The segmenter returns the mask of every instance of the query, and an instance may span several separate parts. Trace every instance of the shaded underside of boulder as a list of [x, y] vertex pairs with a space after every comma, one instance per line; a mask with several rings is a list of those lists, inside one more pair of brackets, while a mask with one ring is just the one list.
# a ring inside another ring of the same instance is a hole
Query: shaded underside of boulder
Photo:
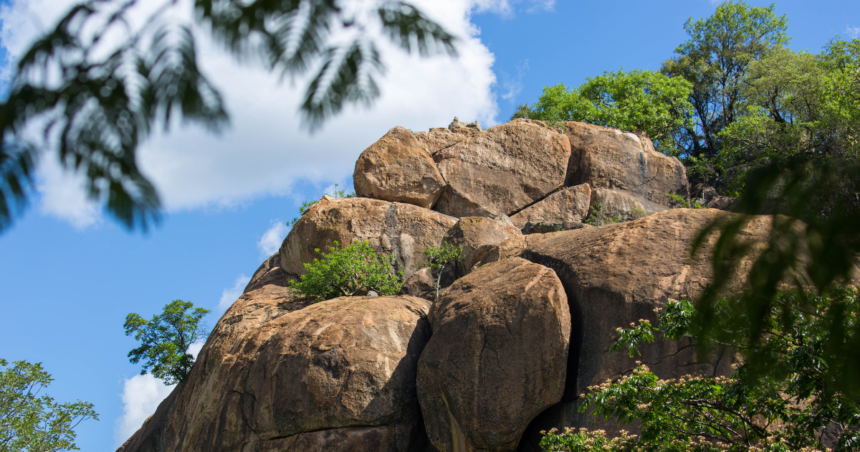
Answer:
[[603, 188], [626, 190], [654, 203], [668, 206], [672, 204], [665, 194], [676, 194], [689, 200], [689, 190], [685, 167], [677, 158], [667, 156], [656, 151], [650, 139], [646, 137], [616, 129], [577, 122], [566, 122], [565, 134], [571, 143], [571, 154], [567, 175], [566, 185], [590, 184], [592, 189]]
[[432, 307], [430, 317], [433, 334], [419, 361], [418, 394], [430, 442], [441, 451], [510, 451], [515, 449], [525, 428], [534, 417], [561, 398], [564, 386], [570, 329], [570, 317], [564, 292], [560, 282], [552, 270], [517, 258], [510, 258], [482, 268], [455, 282]]
[[429, 152], [425, 149], [425, 145], [414, 137], [412, 132], [402, 127], [395, 127], [379, 140], [366, 149], [356, 161], [353, 179], [357, 196], [412, 204], [428, 209], [432, 207], [442, 193], [445, 183]]
[[443, 242], [461, 248], [461, 264], [464, 272], [468, 273], [476, 262], [474, 258], [480, 250], [496, 245], [512, 237], [521, 235], [520, 230], [509, 221], [484, 217], [466, 217], [459, 220], [445, 235]]
[[299, 275], [307, 273], [302, 265], [322, 256], [314, 251], [328, 252], [334, 241], [338, 241], [342, 248], [356, 241], [366, 241], [378, 253], [395, 256], [397, 267], [408, 277], [424, 263], [424, 249], [431, 246], [439, 246], [447, 230], [456, 223], [458, 219], [410, 204], [390, 202], [365, 198], [324, 198], [309, 208], [290, 232], [280, 248], [280, 257], [286, 272]]
[[482, 216], [495, 216], [512, 213], [544, 197], [563, 184], [570, 155], [570, 146], [566, 136], [538, 121], [519, 119], [494, 127], [436, 153], [434, 158], [440, 171], [448, 184], [436, 206], [436, 210], [455, 217]]
[[538, 228], [558, 230], [567, 230], [579, 227], [588, 214], [592, 192], [588, 183], [575, 186], [564, 188], [525, 208], [510, 217], [511, 221], [525, 233], [538, 232]]
[[[178, 386], [150, 420], [132, 441], [121, 452], [160, 452], [194, 450], [219, 451], [250, 450], [289, 450], [288, 445], [323, 444], [329, 450], [358, 451], [365, 450], [410, 451], [425, 439], [414, 385], [418, 358], [431, 333], [426, 318], [430, 303], [414, 297], [364, 297], [342, 298], [315, 304], [295, 298], [288, 289], [271, 284], [244, 295], [228, 310], [212, 331], [187, 380]], [[364, 448], [363, 444], [387, 444], [383, 449]]]

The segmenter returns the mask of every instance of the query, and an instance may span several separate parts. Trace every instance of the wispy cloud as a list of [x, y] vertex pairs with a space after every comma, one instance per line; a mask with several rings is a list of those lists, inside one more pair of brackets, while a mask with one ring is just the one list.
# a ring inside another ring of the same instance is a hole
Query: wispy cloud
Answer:
[[224, 289], [221, 297], [219, 301], [218, 308], [222, 311], [224, 311], [232, 305], [242, 294], [244, 288], [250, 280], [251, 278], [241, 273], [237, 278], [233, 287]]
[[517, 65], [517, 74], [513, 77], [504, 73], [501, 74], [503, 91], [501, 95], [501, 98], [508, 101], [513, 102], [518, 94], [522, 91], [523, 85], [523, 79], [529, 68], [529, 60], [524, 60]]
[[544, 11], [553, 11], [555, 6], [556, 0], [532, 0], [532, 4], [527, 10], [527, 12], [532, 13]]
[[847, 35], [853, 39], [860, 37], [860, 27], [856, 27], [846, 26], [846, 31]]

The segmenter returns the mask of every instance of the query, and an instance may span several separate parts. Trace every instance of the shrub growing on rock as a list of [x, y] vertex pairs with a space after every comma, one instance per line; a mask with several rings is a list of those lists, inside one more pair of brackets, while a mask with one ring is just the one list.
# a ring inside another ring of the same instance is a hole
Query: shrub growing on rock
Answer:
[[395, 272], [394, 265], [395, 259], [393, 255], [379, 256], [367, 242], [359, 242], [340, 249], [340, 243], [335, 240], [329, 253], [321, 253], [319, 248], [314, 251], [322, 255], [322, 259], [314, 259], [313, 263], [303, 265], [308, 273], [301, 276], [300, 280], [291, 282], [289, 286], [301, 295], [321, 301], [343, 296], [365, 295], [372, 290], [379, 295], [396, 295], [402, 286], [402, 272]]
[[[843, 365], [832, 351], [850, 345], [857, 333], [855, 326], [860, 308], [860, 293], [857, 289], [835, 288], [820, 296], [782, 291], [777, 297], [780, 303], [769, 310], [763, 324], [754, 316], [730, 318], [727, 314], [744, 301], [737, 299], [719, 301], [715, 315], [726, 320], [713, 335], [716, 343], [740, 351], [742, 358], [732, 377], [702, 375], [662, 380], [641, 363], [631, 374], [616, 381], [590, 387], [580, 410], [593, 409], [595, 413], [614, 418], [623, 423], [640, 422], [642, 434], [607, 438], [605, 432], [569, 429], [562, 433], [552, 430], [541, 440], [541, 447], [548, 451], [735, 451], [762, 450], [773, 451], [806, 450], [856, 450], [860, 444], [860, 406], [847, 394], [834, 389], [838, 387], [829, 369]], [[631, 357], [637, 353], [639, 344], [653, 341], [657, 335], [674, 341], [686, 337], [699, 338], [693, 304], [686, 300], [670, 300], [666, 304], [656, 328], [646, 319], [619, 331], [620, 338], [611, 350], [627, 347]], [[850, 321], [840, 329], [841, 335], [831, 334], [833, 318], [828, 311], [837, 306]], [[744, 335], [743, 322], [755, 326], [756, 338]], [[768, 370], [765, 374], [749, 363], [768, 362]], [[803, 309], [783, 308], [796, 306], [801, 297]]]
[[455, 246], [449, 243], [444, 243], [438, 247], [430, 247], [426, 248], [424, 253], [426, 257], [425, 264], [429, 266], [431, 273], [435, 280], [436, 298], [439, 298], [442, 274], [447, 268], [451, 267], [454, 272], [457, 273], [457, 266], [461, 264], [463, 246]]

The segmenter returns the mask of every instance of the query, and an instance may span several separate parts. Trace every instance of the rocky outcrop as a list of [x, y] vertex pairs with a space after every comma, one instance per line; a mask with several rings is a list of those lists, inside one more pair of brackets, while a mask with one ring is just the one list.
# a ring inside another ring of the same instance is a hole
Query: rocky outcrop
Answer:
[[570, 146], [567, 138], [562, 134], [538, 121], [519, 119], [497, 126], [436, 153], [434, 158], [440, 171], [448, 184], [437, 204], [436, 210], [455, 217], [509, 215], [544, 197], [561, 186], [564, 181], [570, 155]]
[[576, 122], [566, 122], [565, 134], [569, 139], [571, 146], [571, 155], [567, 173], [566, 185], [573, 185], [588, 183], [592, 189], [606, 188], [626, 191], [653, 203], [668, 206], [672, 204], [665, 194], [677, 194], [689, 200], [689, 191], [685, 168], [679, 160], [657, 152], [649, 138], [630, 132], [624, 132], [616, 129]]
[[472, 137], [479, 135], [482, 132], [476, 128], [458, 128], [454, 129], [442, 128], [432, 128], [427, 132], [418, 132], [414, 134], [414, 138], [423, 144], [425, 150], [433, 156], [439, 151]]
[[364, 198], [332, 198], [326, 196], [308, 209], [288, 235], [281, 247], [279, 254], [286, 272], [298, 275], [306, 273], [303, 265], [321, 257], [314, 250], [328, 251], [336, 240], [343, 247], [355, 241], [366, 241], [379, 253], [395, 256], [397, 266], [408, 277], [424, 263], [424, 251], [427, 247], [440, 245], [446, 232], [456, 223], [458, 219], [412, 205]]
[[592, 190], [591, 203], [591, 214], [595, 216], [599, 216], [606, 220], [628, 221], [640, 218], [651, 214], [670, 209], [667, 206], [651, 202], [633, 193], [622, 190], [600, 188]]
[[425, 267], [415, 272], [405, 281], [399, 293], [401, 295], [409, 295], [425, 299], [429, 301], [435, 301], [436, 297], [436, 280], [432, 274], [429, 267]]
[[572, 187], [568, 187], [550, 195], [510, 217], [512, 223], [522, 229], [522, 233], [547, 232], [579, 228], [588, 214], [592, 192], [589, 184], [582, 184]]
[[454, 283], [432, 307], [430, 317], [433, 334], [420, 359], [418, 373], [418, 393], [428, 435], [432, 444], [442, 452], [457, 451], [511, 451], [515, 449], [525, 428], [532, 419], [561, 398], [567, 357], [570, 320], [566, 297], [560, 282], [552, 270], [517, 258], [511, 258], [480, 269]]
[[356, 161], [353, 177], [355, 189], [358, 196], [412, 204], [428, 209], [432, 207], [441, 194], [445, 183], [430, 154], [419, 140], [415, 139], [412, 132], [402, 127], [395, 127], [379, 140], [366, 149]]
[[297, 279], [296, 275], [290, 274], [283, 270], [280, 259], [280, 253], [275, 253], [263, 262], [260, 267], [256, 270], [243, 291], [243, 294], [263, 288], [268, 285], [272, 285], [282, 287], [288, 287], [290, 281]]
[[415, 385], [417, 360], [431, 333], [426, 318], [430, 303], [414, 297], [363, 297], [341, 298], [310, 305], [291, 296], [287, 289], [269, 285], [243, 295], [221, 319], [201, 351], [188, 379], [177, 387], [148, 423], [159, 428], [142, 429], [122, 452], [205, 450], [288, 450], [292, 447], [321, 447], [307, 450], [380, 451], [413, 451], [424, 441]]
[[509, 221], [502, 219], [495, 219], [483, 217], [467, 217], [459, 220], [446, 234], [443, 241], [456, 247], [462, 247], [460, 264], [463, 272], [468, 273], [476, 263], [475, 257], [478, 252], [498, 244], [512, 237], [521, 235], [520, 230]]

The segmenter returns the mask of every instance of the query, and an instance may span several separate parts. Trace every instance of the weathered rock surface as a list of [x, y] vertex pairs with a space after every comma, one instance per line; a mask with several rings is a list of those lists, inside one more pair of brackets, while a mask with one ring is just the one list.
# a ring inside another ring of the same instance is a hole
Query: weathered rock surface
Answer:
[[670, 209], [667, 206], [651, 202], [629, 191], [600, 188], [592, 190], [591, 202], [592, 210], [595, 214], [598, 212], [606, 219], [612, 219], [616, 218], [622, 221], [628, 221], [646, 216], [651, 214]]
[[475, 262], [475, 267], [478, 267], [490, 264], [512, 257], [518, 257], [525, 251], [539, 242], [551, 237], [559, 231], [551, 233], [539, 233], [516, 236], [506, 240], [497, 245], [489, 247], [484, 247], [477, 251], [473, 259]]
[[414, 138], [413, 133], [402, 127], [395, 127], [379, 140], [366, 149], [360, 156], [356, 162], [353, 178], [357, 196], [412, 204], [429, 209], [433, 206], [441, 194], [445, 183], [431, 156], [422, 142]]
[[319, 256], [313, 250], [328, 251], [336, 240], [343, 247], [355, 241], [367, 241], [378, 253], [395, 255], [397, 265], [407, 278], [423, 264], [425, 248], [440, 245], [445, 234], [458, 219], [409, 204], [390, 202], [365, 198], [332, 198], [326, 196], [307, 211], [292, 229], [282, 245], [279, 253], [286, 272], [299, 275], [304, 274], [303, 263], [309, 263]]
[[468, 273], [476, 262], [475, 257], [479, 250], [492, 247], [512, 237], [522, 235], [519, 229], [509, 221], [484, 217], [466, 217], [459, 220], [445, 235], [443, 242], [456, 246], [462, 247], [461, 258], [462, 269], [464, 273]]
[[313, 447], [305, 450], [382, 451], [411, 451], [420, 446], [423, 436], [415, 386], [417, 359], [431, 334], [426, 318], [430, 304], [425, 300], [406, 296], [341, 298], [310, 305], [293, 297], [289, 290], [275, 285], [268, 285], [242, 296], [219, 321], [200, 353], [188, 379], [177, 387], [136, 435], [120, 450], [124, 452], [205, 450], [209, 451], [258, 450], [298, 450], [292, 447]]
[[[726, 375], [731, 373], [732, 355], [713, 355], [709, 361], [699, 361], [689, 342], [659, 341], [640, 347], [642, 355], [631, 359], [626, 353], [609, 351], [610, 346], [617, 338], [616, 328], [626, 326], [641, 319], [655, 320], [654, 308], [661, 306], [667, 298], [677, 293], [694, 297], [699, 296], [712, 277], [710, 258], [715, 238], [705, 244], [695, 259], [690, 257], [689, 250], [699, 231], [713, 220], [732, 214], [712, 209], [671, 209], [630, 222], [549, 234], [529, 245], [519, 254], [524, 258], [554, 269], [563, 283], [569, 300], [572, 323], [571, 346], [564, 402], [545, 412], [530, 428], [531, 445], [521, 450], [536, 450], [537, 431], [551, 428], [576, 427], [600, 428], [612, 431], [612, 422], [604, 422], [578, 412], [578, 394], [586, 392], [588, 386], [617, 378], [635, 368], [635, 360], [644, 361], [660, 378], [676, 378], [689, 374], [700, 373]], [[751, 221], [742, 234], [742, 238], [764, 241], [770, 217], [760, 217]], [[735, 285], [728, 290], [738, 289], [750, 263], [745, 262], [735, 268], [737, 276]]]
[[433, 302], [436, 298], [436, 281], [431, 272], [429, 267], [425, 267], [413, 273], [404, 283], [399, 293], [401, 295], [408, 295], [418, 297]]
[[534, 417], [561, 398], [569, 343], [570, 321], [566, 297], [560, 282], [552, 270], [517, 258], [510, 258], [478, 270], [454, 283], [432, 307], [430, 317], [433, 334], [419, 361], [418, 393], [428, 435], [432, 444], [442, 451], [511, 451], [515, 449], [525, 428]]
[[425, 150], [432, 155], [436, 154], [439, 151], [472, 137], [479, 135], [482, 132], [476, 128], [458, 128], [454, 129], [442, 128], [432, 128], [427, 132], [419, 132], [415, 133], [414, 138], [423, 144]]
[[664, 196], [668, 193], [679, 195], [686, 199], [690, 198], [685, 168], [679, 160], [657, 152], [649, 139], [630, 132], [623, 132], [617, 129], [576, 122], [567, 122], [565, 134], [569, 139], [571, 146], [571, 155], [566, 182], [567, 186], [588, 183], [592, 189], [604, 188], [626, 190], [656, 204], [671, 206], [670, 200]]
[[571, 187], [565, 188], [524, 209], [510, 217], [511, 221], [525, 233], [537, 232], [537, 228], [542, 225], [546, 228], [558, 230], [567, 230], [579, 227], [588, 214], [591, 197], [591, 188], [587, 183]]
[[290, 274], [283, 270], [280, 261], [280, 257], [279, 253], [275, 253], [263, 262], [259, 268], [255, 272], [243, 291], [243, 294], [271, 285], [283, 287], [288, 287], [290, 281], [296, 279], [297, 276]]
[[436, 206], [436, 210], [455, 217], [482, 216], [494, 216], [513, 213], [540, 199], [561, 186], [564, 181], [570, 155], [570, 145], [566, 136], [538, 121], [519, 119], [494, 127], [436, 153], [434, 158], [440, 171], [448, 184]]

